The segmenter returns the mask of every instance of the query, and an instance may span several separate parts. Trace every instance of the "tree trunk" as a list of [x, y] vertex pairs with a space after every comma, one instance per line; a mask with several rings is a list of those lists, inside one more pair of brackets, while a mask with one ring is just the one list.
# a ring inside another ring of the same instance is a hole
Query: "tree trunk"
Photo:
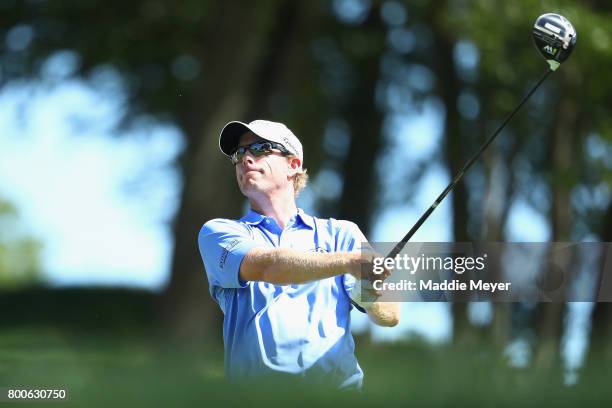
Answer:
[[[484, 202], [484, 215], [482, 223], [483, 228], [482, 239], [486, 242], [504, 242], [503, 229], [507, 221], [514, 188], [514, 179], [510, 165], [504, 166], [507, 173], [507, 178], [498, 177], [498, 171], [501, 171], [501, 163], [512, 163], [511, 159], [505, 158], [500, 161], [499, 152], [495, 151], [484, 160], [487, 167], [487, 181], [486, 196]], [[492, 317], [490, 328], [486, 334], [490, 346], [500, 353], [509, 340], [511, 328], [511, 304], [503, 302], [492, 302]], [[502, 281], [502, 267], [501, 263], [487, 265], [488, 275], [492, 281]], [[500, 166], [496, 171], [496, 166]]]
[[[572, 150], [575, 143], [577, 112], [574, 102], [569, 98], [562, 98], [557, 110], [555, 125], [552, 136], [551, 151], [551, 158], [553, 179], [551, 180], [553, 193], [553, 199], [551, 212], [552, 232], [552, 241], [569, 241], [571, 232], [572, 218], [570, 199], [570, 187], [568, 182], [573, 166]], [[566, 303], [553, 302], [549, 303], [540, 303], [535, 311], [537, 343], [534, 355], [533, 363], [535, 368], [547, 370], [557, 369], [561, 367], [560, 352], [560, 343], [563, 332], [563, 317], [566, 310]], [[570, 258], [564, 266], [569, 268]]]
[[[592, 314], [592, 320], [590, 340], [590, 345], [586, 364], [589, 369], [603, 370], [612, 364], [612, 302], [599, 302], [595, 304]], [[612, 201], [608, 206], [604, 220], [601, 238], [603, 242], [607, 242], [609, 246], [612, 241]], [[599, 270], [603, 272], [603, 264], [605, 260], [604, 258]]]
[[[461, 119], [457, 104], [461, 86], [461, 82], [456, 73], [457, 71], [453, 53], [456, 40], [444, 26], [443, 19], [447, 10], [447, 5], [445, 1], [443, 4], [437, 3], [430, 9], [432, 13], [433, 47], [436, 51], [434, 65], [434, 69], [438, 83], [437, 90], [441, 97], [445, 107], [444, 138], [443, 143], [445, 160], [448, 166], [449, 177], [454, 177], [464, 165], [467, 158], [464, 149], [466, 143], [461, 130]], [[460, 182], [455, 187], [451, 195], [446, 199], [452, 199], [452, 233], [455, 242], [465, 242], [469, 241], [468, 232], [467, 192], [464, 182]], [[473, 344], [476, 340], [477, 335], [468, 318], [467, 310], [468, 302], [452, 302], [453, 328], [453, 342], [458, 345]]]
[[343, 114], [348, 124], [351, 138], [349, 150], [343, 169], [344, 176], [342, 193], [338, 206], [338, 218], [347, 219], [356, 223], [367, 237], [371, 228], [376, 202], [375, 198], [378, 192], [378, 181], [376, 167], [376, 160], [379, 155], [383, 142], [384, 135], [382, 131], [383, 115], [376, 101], [377, 84], [380, 77], [380, 61], [385, 48], [382, 24], [379, 7], [372, 7], [365, 23], [359, 27], [362, 32], [366, 32], [376, 45], [368, 47], [367, 51], [355, 56], [356, 60], [357, 79], [355, 87], [348, 98], [349, 102], [344, 109]]
[[[240, 5], [230, 2], [218, 4], [216, 26], [205, 39], [202, 51], [203, 80], [196, 85], [192, 93], [192, 99], [185, 102], [185, 107], [194, 107], [180, 118], [186, 135], [186, 152], [181, 159], [184, 177], [181, 204], [173, 227], [174, 243], [171, 278], [161, 303], [161, 318], [172, 334], [191, 339], [221, 339], [221, 312], [210, 296], [202, 260], [198, 251], [197, 236], [203, 223], [213, 218], [240, 218], [244, 201], [236, 184], [233, 166], [218, 150], [218, 135], [223, 125], [230, 120], [244, 119], [245, 114], [259, 101], [253, 99], [252, 91], [261, 78], [252, 74], [265, 75], [266, 71], [261, 68], [266, 64], [270, 48], [279, 44], [274, 24], [279, 23], [275, 16], [285, 11], [289, 1], [268, 1]], [[210, 63], [210, 61], [223, 61], [223, 63]]]
[[[515, 180], [513, 166], [514, 161], [519, 152], [521, 145], [516, 141], [507, 157], [503, 157], [502, 153], [493, 145], [489, 147], [489, 152], [484, 154], [483, 161], [486, 169], [487, 179], [487, 186], [485, 191], [481, 237], [484, 242], [505, 242], [504, 229], [507, 222], [515, 190]], [[509, 341], [512, 328], [511, 322], [512, 304], [503, 302], [493, 302], [492, 318], [488, 332], [486, 333], [487, 341], [496, 352], [501, 353]], [[487, 267], [493, 281], [501, 281], [503, 269], [501, 263]], [[486, 89], [480, 89], [480, 94], [484, 95], [485, 101], [492, 100], [493, 96], [491, 92]], [[486, 126], [480, 126], [481, 139], [485, 140], [489, 135]], [[481, 117], [490, 117], [487, 113], [483, 112]], [[487, 110], [483, 103], [483, 111]], [[505, 176], [499, 172], [505, 172]]]

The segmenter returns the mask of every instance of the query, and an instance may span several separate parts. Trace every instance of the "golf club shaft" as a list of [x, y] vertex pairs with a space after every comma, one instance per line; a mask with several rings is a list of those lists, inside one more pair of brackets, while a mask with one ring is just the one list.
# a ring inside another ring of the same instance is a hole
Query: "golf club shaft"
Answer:
[[480, 148], [475, 155], [471, 157], [451, 182], [438, 197], [435, 201], [419, 219], [409, 231], [387, 256], [392, 258], [401, 252], [405, 245], [447, 195], [456, 185], [473, 164], [501, 131], [515, 115], [525, 103], [550, 74], [553, 70], [549, 68], [535, 85], [490, 137], [485, 142]]

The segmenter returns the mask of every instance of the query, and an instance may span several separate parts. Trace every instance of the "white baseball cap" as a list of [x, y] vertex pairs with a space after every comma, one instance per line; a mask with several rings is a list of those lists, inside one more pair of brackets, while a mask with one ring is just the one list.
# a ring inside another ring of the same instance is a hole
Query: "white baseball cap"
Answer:
[[239, 121], [231, 121], [224, 126], [220, 134], [219, 142], [219, 146], [222, 152], [228, 156], [238, 147], [239, 140], [242, 135], [249, 131], [266, 140], [281, 144], [290, 152], [298, 157], [303, 163], [303, 148], [301, 142], [287, 126], [281, 123], [264, 120], [255, 120], [247, 124]]

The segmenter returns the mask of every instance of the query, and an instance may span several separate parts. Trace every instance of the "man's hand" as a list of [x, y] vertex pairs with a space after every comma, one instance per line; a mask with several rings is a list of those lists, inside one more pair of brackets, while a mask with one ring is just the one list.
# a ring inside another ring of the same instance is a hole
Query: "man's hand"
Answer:
[[359, 257], [356, 260], [357, 264], [353, 265], [351, 272], [358, 282], [363, 294], [362, 298], [377, 298], [383, 295], [381, 291], [374, 289], [373, 285], [375, 281], [385, 281], [390, 276], [392, 271], [388, 268], [381, 266], [383, 271], [379, 273], [374, 271], [374, 259], [380, 259], [384, 256], [369, 249], [360, 251]]
[[391, 327], [396, 326], [399, 322], [401, 313], [400, 312], [400, 302], [385, 302], [375, 301], [372, 305], [367, 311], [367, 313], [371, 321], [378, 325], [387, 327]]
[[384, 281], [393, 273], [390, 269], [383, 267], [383, 272], [379, 274], [374, 272], [374, 258], [382, 258], [383, 256], [372, 251], [361, 251], [358, 261], [358, 265], [352, 265], [351, 273], [357, 280], [356, 284], [351, 293], [351, 299], [365, 309], [370, 319], [376, 324], [382, 326], [391, 327], [399, 324], [400, 314], [400, 304], [395, 302], [380, 301], [382, 295], [381, 291], [375, 290], [373, 286], [374, 281]]
[[371, 283], [377, 280], [385, 280], [391, 275], [391, 270], [383, 266], [383, 272], [379, 274], [374, 272], [374, 258], [382, 258], [383, 256], [371, 250], [363, 250], [358, 253], [351, 253], [353, 257], [349, 271], [357, 280], [365, 280]]

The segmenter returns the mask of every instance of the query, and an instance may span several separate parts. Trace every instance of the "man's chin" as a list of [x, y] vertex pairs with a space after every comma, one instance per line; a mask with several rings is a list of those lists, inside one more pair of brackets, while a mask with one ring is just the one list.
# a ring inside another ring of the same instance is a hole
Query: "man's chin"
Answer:
[[246, 196], [248, 196], [251, 194], [261, 192], [261, 187], [257, 181], [253, 179], [248, 179], [246, 180], [245, 180], [240, 189], [242, 193]]
[[245, 186], [251, 185], [255, 185], [259, 182], [261, 178], [261, 174], [257, 172], [250, 172], [245, 174], [244, 174], [242, 178], [242, 184]]

